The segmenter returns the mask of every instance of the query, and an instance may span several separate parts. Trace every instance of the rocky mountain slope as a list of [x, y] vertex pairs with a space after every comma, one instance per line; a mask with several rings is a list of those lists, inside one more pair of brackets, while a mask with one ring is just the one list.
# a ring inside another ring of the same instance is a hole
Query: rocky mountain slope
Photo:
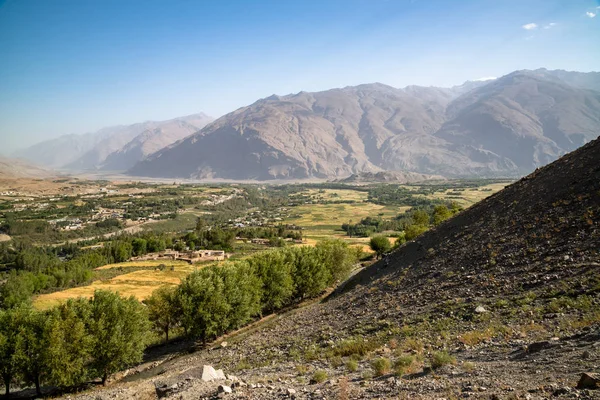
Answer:
[[82, 135], [67, 135], [40, 143], [15, 153], [18, 156], [50, 167], [81, 171], [98, 169], [111, 170], [126, 170], [148, 155], [183, 138], [196, 132], [214, 119], [202, 113], [187, 116], [165, 121], [149, 121], [126, 126], [119, 126], [104, 128], [96, 132]]
[[600, 93], [570, 85], [564, 79], [582, 84], [594, 81], [593, 76], [539, 71], [517, 71], [494, 81], [472, 82], [451, 89], [411, 86], [399, 90], [379, 83], [313, 93], [301, 92], [293, 95], [268, 97], [224, 116], [194, 135], [149, 157], [129, 170], [132, 175], [162, 177], [227, 178], [235, 179], [318, 178], [344, 177], [356, 172], [406, 171], [455, 177], [476, 176], [520, 176], [597, 137], [600, 130]]
[[105, 170], [125, 171], [132, 167], [139, 161], [144, 159], [149, 155], [182, 139], [193, 134], [212, 121], [212, 118], [200, 114], [189, 118], [185, 117], [163, 122], [154, 127], [150, 127], [135, 137], [128, 143], [124, 146], [108, 155], [100, 165], [100, 169]]
[[43, 168], [23, 160], [1, 156], [0, 157], [0, 179], [38, 178], [46, 178], [58, 175], [54, 172]]
[[108, 128], [92, 133], [88, 133], [79, 135], [75, 134], [64, 135], [57, 138], [41, 142], [24, 149], [19, 150], [13, 153], [12, 157], [25, 159], [50, 168], [60, 168], [76, 160], [103, 140], [111, 136], [111, 130]]
[[[359, 272], [321, 303], [314, 303], [271, 318], [255, 326], [208, 345], [205, 349], [172, 360], [160, 359], [139, 375], [130, 370], [125, 381], [109, 388], [76, 396], [81, 399], [155, 398], [157, 392], [166, 398], [189, 399], [222, 397], [264, 399], [281, 398], [324, 399], [403, 398], [545, 399], [549, 398], [592, 399], [600, 396], [592, 385], [576, 387], [582, 373], [597, 369], [600, 364], [600, 218], [600, 139], [597, 139], [486, 199], [403, 246], [379, 262]], [[211, 364], [237, 376], [224, 381], [206, 383], [200, 379], [204, 364]], [[218, 384], [234, 387], [232, 394], [218, 393]]]

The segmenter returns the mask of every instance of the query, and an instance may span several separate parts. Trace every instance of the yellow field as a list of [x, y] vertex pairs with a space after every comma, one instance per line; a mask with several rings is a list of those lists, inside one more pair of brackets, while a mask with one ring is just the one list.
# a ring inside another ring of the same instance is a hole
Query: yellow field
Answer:
[[[436, 199], [455, 201], [465, 208], [468, 207], [501, 190], [505, 187], [509, 185], [509, 183], [496, 183], [480, 187], [475, 190], [471, 188], [460, 189], [460, 192], [451, 190], [447, 190], [444, 192], [438, 192], [432, 195], [426, 197]], [[452, 198], [455, 196], [460, 196], [460, 198]]]
[[[374, 217], [391, 218], [410, 209], [408, 206], [384, 206], [366, 202], [369, 193], [361, 191], [344, 189], [308, 189], [304, 193], [309, 194], [314, 201], [352, 200], [358, 202], [351, 204], [307, 204], [299, 206], [293, 208], [293, 216], [284, 221], [304, 228], [303, 235], [307, 245], [312, 245], [321, 240], [329, 238], [340, 238], [354, 245], [361, 245], [367, 251], [369, 238], [348, 238], [341, 229], [341, 225], [345, 223], [356, 223], [368, 216]], [[458, 202], [462, 206], [466, 208], [504, 188], [508, 184], [502, 183], [497, 183], [475, 188], [466, 188], [455, 192], [451, 189], [443, 192], [438, 192], [432, 195], [424, 196], [433, 199], [449, 200]], [[402, 186], [410, 190], [418, 190], [418, 186]]]
[[85, 297], [89, 298], [93, 296], [94, 291], [100, 289], [118, 292], [123, 296], [135, 296], [137, 299], [142, 300], [150, 296], [153, 291], [162, 286], [167, 285], [175, 285], [200, 266], [185, 264], [176, 266], [172, 272], [169, 267], [162, 271], [158, 270], [145, 270], [135, 271], [121, 275], [105, 281], [95, 281], [87, 286], [68, 289], [60, 292], [45, 294], [35, 297], [33, 303], [34, 307], [41, 309], [47, 309], [57, 305], [65, 301], [70, 298]]
[[[287, 219], [285, 222], [294, 224], [304, 228], [303, 235], [306, 239], [316, 241], [334, 237], [341, 238], [353, 244], [361, 243], [369, 238], [348, 238], [341, 229], [341, 225], [345, 223], [356, 223], [368, 216], [376, 217], [381, 214], [381, 218], [390, 218], [409, 209], [409, 207], [384, 206], [371, 203], [356, 203], [354, 204], [310, 204], [294, 207], [293, 212], [296, 216]], [[363, 194], [362, 192], [347, 190], [339, 190], [336, 192], [351, 192]]]
[[116, 268], [146, 267], [157, 267], [161, 265], [165, 265], [168, 267], [173, 266], [180, 267], [184, 266], [188, 266], [188, 262], [177, 260], [146, 260], [144, 261], [133, 261], [111, 264], [109, 264], [96, 268], [98, 270], [104, 270]]

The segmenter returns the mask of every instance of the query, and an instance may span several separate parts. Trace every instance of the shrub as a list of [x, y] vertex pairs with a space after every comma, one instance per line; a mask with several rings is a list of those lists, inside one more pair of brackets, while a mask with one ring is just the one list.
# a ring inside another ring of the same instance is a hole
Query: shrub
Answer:
[[449, 354], [445, 351], [437, 351], [439, 352], [434, 352], [431, 359], [431, 366], [434, 370], [435, 369], [451, 364], [455, 364], [456, 361], [454, 357]]
[[364, 356], [369, 352], [375, 349], [378, 345], [375, 341], [367, 341], [363, 339], [355, 339], [351, 340], [345, 340], [338, 344], [333, 350], [334, 354], [342, 357], [355, 355]]
[[404, 355], [399, 358], [395, 361], [394, 367], [396, 375], [400, 376], [404, 374], [405, 373], [410, 372], [415, 361], [414, 357], [413, 357], [409, 355]]
[[421, 354], [424, 350], [424, 346], [423, 342], [417, 339], [412, 338], [408, 338], [404, 343], [404, 349], [412, 351], [417, 354]]
[[374, 236], [370, 239], [369, 245], [371, 249], [376, 253], [378, 257], [380, 257], [391, 249], [391, 245], [389, 240], [387, 237], [380, 235]]
[[341, 357], [337, 356], [334, 356], [329, 359], [329, 361], [330, 365], [335, 368], [339, 367], [339, 366], [343, 365], [343, 361]]
[[489, 328], [484, 330], [478, 330], [467, 332], [463, 334], [459, 337], [459, 341], [469, 346], [475, 346], [482, 342], [489, 340], [494, 334], [493, 329]]
[[308, 366], [307, 366], [303, 364], [297, 364], [296, 366], [296, 370], [299, 375], [305, 375], [308, 371]]
[[471, 372], [475, 369], [475, 364], [471, 362], [464, 362], [462, 365], [462, 369], [466, 372], [470, 373]]
[[323, 370], [319, 370], [317, 371], [314, 372], [312, 380], [313, 381], [317, 383], [321, 383], [327, 380], [328, 376], [327, 372]]
[[392, 365], [390, 360], [382, 357], [383, 358], [378, 358], [372, 361], [372, 364], [371, 364], [376, 376], [382, 376], [389, 373]]
[[359, 364], [358, 363], [356, 360], [348, 360], [346, 364], [346, 367], [349, 372], [356, 372], [358, 369]]

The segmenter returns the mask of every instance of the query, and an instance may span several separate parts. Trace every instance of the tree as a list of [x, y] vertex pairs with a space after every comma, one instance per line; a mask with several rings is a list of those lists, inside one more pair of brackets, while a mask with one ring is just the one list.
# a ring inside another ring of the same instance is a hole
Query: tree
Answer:
[[178, 310], [176, 298], [177, 288], [172, 286], [163, 286], [153, 292], [151, 296], [144, 301], [147, 307], [149, 318], [155, 330], [165, 335], [165, 342], [168, 342], [169, 338], [169, 332], [178, 322]]
[[275, 311], [289, 304], [294, 294], [294, 280], [292, 276], [294, 271], [293, 265], [285, 255], [285, 251], [272, 250], [259, 253], [249, 258], [248, 261], [260, 280], [261, 286], [261, 304], [262, 312], [266, 313]]
[[188, 334], [199, 338], [204, 342], [210, 338], [215, 337], [222, 333], [228, 325], [227, 316], [230, 311], [230, 307], [224, 295], [224, 283], [222, 277], [215, 266], [209, 266], [187, 276], [179, 287], [178, 296], [178, 303], [181, 307], [182, 325]]
[[87, 364], [91, 356], [92, 338], [88, 332], [87, 326], [90, 321], [90, 305], [87, 299], [81, 298], [77, 299], [70, 299], [65, 303], [51, 310], [48, 316], [47, 329], [47, 339], [48, 347], [45, 362], [48, 372], [48, 378], [53, 384], [63, 386], [73, 386], [85, 382], [88, 376]]
[[19, 335], [19, 327], [21, 319], [21, 315], [25, 312], [23, 307], [9, 309], [4, 311], [0, 309], [0, 378], [3, 382], [5, 386], [5, 390], [7, 397], [10, 393], [10, 387], [18, 373], [18, 359], [16, 354], [17, 346], [17, 339]]
[[323, 263], [315, 249], [308, 247], [298, 247], [290, 249], [293, 256], [295, 268], [294, 267], [295, 297], [298, 299], [308, 298], [316, 296], [326, 289], [331, 279], [331, 272]]
[[147, 242], [145, 239], [139, 238], [135, 238], [132, 242], [133, 254], [134, 256], [138, 256], [143, 255], [147, 253]]
[[420, 235], [428, 230], [427, 226], [411, 224], [407, 226], [404, 232], [405, 232], [405, 239], [409, 241], [414, 239]]
[[148, 336], [150, 325], [145, 308], [132, 296], [126, 299], [120, 297], [118, 293], [101, 290], [96, 290], [93, 297], [90, 301], [90, 320], [89, 327], [92, 338], [92, 352], [93, 358], [92, 367], [96, 374], [101, 378], [104, 385], [109, 375], [137, 362], [141, 361]]
[[420, 209], [416, 209], [418, 210], [414, 210], [412, 214], [412, 218], [414, 222], [414, 224], [428, 227], [430, 223], [430, 216], [428, 212], [424, 210]]
[[31, 308], [23, 308], [19, 319], [18, 332], [16, 343], [15, 356], [18, 367], [26, 383], [34, 383], [37, 395], [41, 397], [41, 381], [48, 371], [46, 363], [49, 349], [49, 333], [46, 315]]
[[404, 232], [400, 232], [398, 236], [394, 245], [394, 249], [395, 248], [399, 247], [407, 242], [406, 235], [406, 233]]
[[452, 216], [452, 212], [444, 205], [439, 205], [434, 207], [433, 216], [433, 223], [434, 225], [438, 225]]
[[390, 242], [388, 238], [382, 235], [376, 235], [378, 236], [373, 236], [370, 240], [369, 244], [370, 248], [374, 251], [379, 258], [386, 252], [390, 251], [391, 247]]
[[331, 279], [328, 283], [329, 286], [337, 281], [342, 281], [348, 276], [360, 257], [361, 249], [357, 247], [355, 248], [350, 248], [346, 242], [338, 239], [330, 239], [319, 242], [315, 247], [324, 265], [330, 272]]
[[250, 321], [252, 317], [260, 314], [261, 308], [261, 281], [257, 276], [255, 271], [246, 261], [240, 261], [228, 264], [216, 270], [221, 274], [224, 285], [223, 292], [225, 298], [229, 306], [229, 311], [226, 317], [227, 323], [225, 330], [231, 330], [236, 329], [244, 325]]
[[28, 278], [29, 276], [26, 272], [25, 274], [12, 270], [8, 276], [5, 283], [0, 288], [0, 308], [9, 309], [24, 303], [29, 303], [31, 297], [35, 290], [35, 284]]

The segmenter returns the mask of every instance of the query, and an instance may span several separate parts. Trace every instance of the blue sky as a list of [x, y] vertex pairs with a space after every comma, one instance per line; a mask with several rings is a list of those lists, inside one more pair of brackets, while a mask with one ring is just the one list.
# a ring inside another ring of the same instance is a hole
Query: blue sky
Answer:
[[278, 0], [274, 1], [194, 0], [0, 0], [0, 152], [9, 153], [17, 148], [63, 134], [88, 132], [112, 125], [166, 119], [202, 111], [216, 117], [270, 95], [322, 90], [377, 81], [401, 88], [409, 84], [451, 86], [470, 79], [502, 75], [517, 69], [547, 68], [587, 71], [600, 70], [600, 14], [600, 2], [593, 0], [443, 0]]

